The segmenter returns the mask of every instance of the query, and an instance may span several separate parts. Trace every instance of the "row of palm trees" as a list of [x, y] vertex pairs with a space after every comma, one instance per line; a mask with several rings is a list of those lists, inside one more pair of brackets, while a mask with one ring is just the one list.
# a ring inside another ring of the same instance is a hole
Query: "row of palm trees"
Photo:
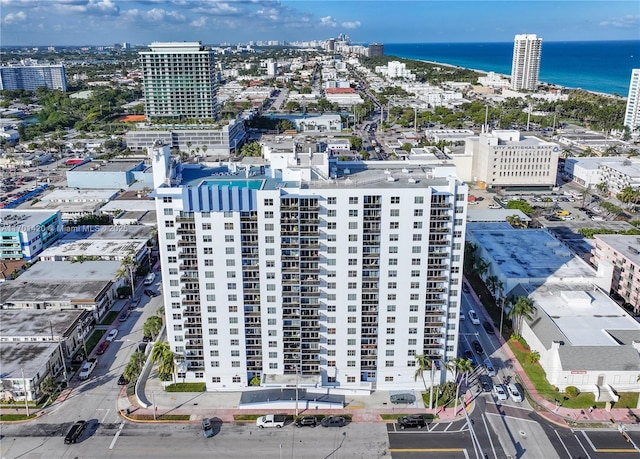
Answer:
[[[468, 375], [474, 372], [474, 368], [471, 360], [460, 357], [458, 358], [454, 358], [446, 362], [445, 365], [446, 370], [452, 374], [456, 388], [455, 395], [454, 412], [457, 412], [457, 408], [459, 396], [459, 391], [462, 379], [458, 382], [459, 377], [462, 376], [466, 385], [468, 384]], [[416, 381], [419, 377], [422, 379], [426, 393], [428, 390], [424, 375], [426, 371], [432, 371], [434, 363], [427, 355], [423, 354], [415, 356], [417, 367], [414, 377]], [[433, 380], [430, 394], [429, 408], [433, 409]]]

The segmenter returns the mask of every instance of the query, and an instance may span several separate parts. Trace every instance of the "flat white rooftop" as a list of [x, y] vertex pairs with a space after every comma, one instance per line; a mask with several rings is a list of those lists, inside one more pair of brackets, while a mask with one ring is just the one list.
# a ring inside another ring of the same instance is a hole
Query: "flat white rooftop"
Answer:
[[616, 304], [607, 294], [589, 284], [545, 284], [536, 288], [530, 295], [530, 299], [534, 301], [536, 307], [541, 309], [557, 327], [567, 341], [564, 345], [579, 346], [619, 346], [620, 344], [614, 336], [616, 331], [623, 331], [627, 333], [635, 333], [640, 341], [640, 324], [623, 309]]
[[135, 254], [144, 248], [145, 240], [133, 240], [121, 239], [117, 240], [99, 239], [90, 239], [88, 240], [63, 240], [43, 251], [39, 256], [43, 259], [54, 259], [81, 256], [92, 257], [92, 256], [116, 259], [122, 259], [132, 254]]
[[100, 189], [91, 190], [67, 188], [68, 189], [57, 189], [43, 196], [41, 199], [44, 202], [72, 203], [77, 202], [106, 202], [114, 198], [120, 191], [115, 189], [110, 190], [108, 189], [104, 190]]
[[116, 273], [121, 267], [122, 263], [119, 261], [89, 261], [72, 263], [67, 261], [54, 261], [50, 262], [40, 262], [36, 263], [14, 281], [19, 283], [38, 282], [82, 281], [109, 281], [116, 278]]
[[640, 265], [640, 237], [636, 236], [620, 235], [595, 235], [596, 243], [599, 241], [609, 246], [614, 250], [619, 253], [634, 264]]
[[56, 214], [58, 212], [54, 210], [0, 210], [0, 231], [37, 231], [39, 225]]

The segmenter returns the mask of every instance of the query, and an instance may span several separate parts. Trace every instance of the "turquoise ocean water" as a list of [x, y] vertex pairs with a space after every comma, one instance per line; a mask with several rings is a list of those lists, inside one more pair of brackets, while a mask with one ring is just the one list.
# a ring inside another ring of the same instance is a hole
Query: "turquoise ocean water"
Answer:
[[[543, 41], [541, 58], [540, 81], [573, 88], [580, 88], [591, 91], [627, 96], [632, 68], [640, 68], [640, 40], [634, 41], [551, 42]], [[488, 72], [492, 71], [510, 76], [513, 47], [513, 43], [444, 43], [384, 44], [385, 54], [410, 59], [434, 61]]]

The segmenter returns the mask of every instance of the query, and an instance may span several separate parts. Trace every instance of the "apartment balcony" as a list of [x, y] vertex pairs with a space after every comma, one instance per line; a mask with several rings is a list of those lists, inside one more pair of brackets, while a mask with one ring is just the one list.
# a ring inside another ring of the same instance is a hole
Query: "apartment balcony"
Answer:
[[194, 235], [196, 234], [196, 230], [194, 229], [188, 229], [178, 228], [176, 232], [176, 234], [181, 235]]
[[175, 220], [176, 220], [177, 223], [194, 223], [195, 221], [195, 217], [193, 216], [188, 216], [190, 217], [184, 216], [177, 216]]
[[179, 269], [182, 271], [190, 271], [197, 270], [198, 268], [198, 264], [196, 263], [192, 264], [181, 264], [179, 265]]

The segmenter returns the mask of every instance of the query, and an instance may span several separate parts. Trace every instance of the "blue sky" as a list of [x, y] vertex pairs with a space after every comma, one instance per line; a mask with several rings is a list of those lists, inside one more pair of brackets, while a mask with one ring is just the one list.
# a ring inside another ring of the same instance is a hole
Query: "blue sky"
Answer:
[[103, 45], [126, 42], [142, 45], [155, 41], [201, 41], [206, 44], [223, 43], [245, 43], [251, 40], [278, 40], [291, 41], [329, 38], [345, 32], [357, 43], [452, 42], [509, 42], [516, 33], [535, 33], [546, 41], [614, 40], [640, 39], [640, 4], [637, 0], [621, 1], [560, 0], [550, 2], [529, 0], [474, 1], [397, 1], [393, 0], [363, 1], [335, 0], [316, 1], [240, 0], [236, 1], [200, 0], [0, 0], [0, 45]]

